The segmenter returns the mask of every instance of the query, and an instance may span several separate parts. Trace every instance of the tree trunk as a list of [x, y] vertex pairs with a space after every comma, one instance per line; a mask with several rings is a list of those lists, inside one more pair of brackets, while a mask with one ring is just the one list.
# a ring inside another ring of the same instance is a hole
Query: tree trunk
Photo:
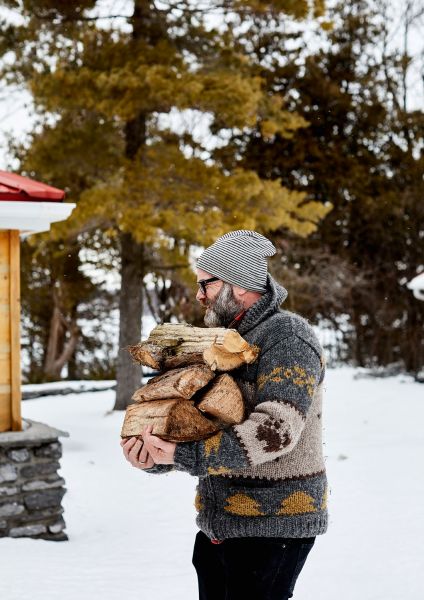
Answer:
[[[136, 242], [130, 233], [120, 233], [121, 247], [121, 269], [120, 316], [119, 351], [117, 369], [117, 389], [114, 410], [123, 410], [127, 407], [135, 390], [139, 388], [141, 382], [142, 370], [140, 366], [134, 364], [125, 347], [139, 342], [141, 338], [142, 298], [142, 281], [144, 274], [143, 261], [144, 245]], [[130, 20], [132, 27], [132, 38], [135, 49], [141, 40], [151, 43], [156, 39], [160, 38], [160, 29], [157, 22], [160, 18], [160, 14], [149, 0], [135, 0], [133, 15]], [[141, 112], [132, 119], [127, 121], [124, 128], [125, 142], [125, 157], [130, 160], [135, 160], [146, 145], [146, 114]]]
[[[79, 329], [76, 321], [76, 317], [72, 317], [68, 322], [64, 317], [61, 308], [61, 304], [56, 290], [53, 290], [53, 298], [54, 306], [50, 324], [49, 334], [44, 365], [44, 376], [47, 381], [59, 380], [63, 368], [74, 353], [76, 348], [79, 335]], [[68, 332], [68, 337], [65, 336]]]
[[68, 368], [68, 372], [67, 379], [71, 381], [81, 379], [82, 377], [79, 368], [78, 362], [76, 358], [76, 353], [75, 351], [69, 359], [67, 367]]
[[114, 410], [123, 410], [128, 406], [135, 391], [141, 385], [142, 370], [140, 366], [135, 364], [126, 348], [141, 339], [142, 309], [143, 252], [143, 245], [134, 240], [131, 234], [124, 233], [120, 235], [121, 245], [121, 286], [119, 307], [120, 315], [119, 348], [117, 367], [117, 389]]

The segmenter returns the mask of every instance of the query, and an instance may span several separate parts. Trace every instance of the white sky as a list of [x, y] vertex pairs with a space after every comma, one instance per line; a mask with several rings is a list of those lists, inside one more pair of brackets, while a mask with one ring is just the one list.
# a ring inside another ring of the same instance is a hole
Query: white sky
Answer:
[[[23, 89], [9, 89], [0, 83], [0, 169], [16, 168], [17, 165], [8, 154], [8, 138], [23, 140], [26, 133], [30, 131], [34, 123], [33, 109], [30, 94]], [[424, 86], [419, 64], [424, 52], [424, 42], [422, 31], [416, 26], [411, 32], [409, 47], [409, 51], [414, 58], [413, 64], [409, 74], [409, 108], [423, 108]], [[129, 14], [128, 8], [131, 3], [126, 0], [101, 0], [101, 5], [106, 15], [113, 8], [113, 14]], [[401, 47], [403, 42], [401, 29], [394, 26], [393, 31], [393, 45]], [[391, 0], [393, 7], [394, 15], [398, 14], [403, 4], [402, 0]], [[13, 17], [13, 12], [0, 7], [0, 15], [7, 14], [8, 18]], [[173, 119], [177, 129], [181, 128], [181, 122], [175, 114]], [[201, 124], [192, 123], [201, 131], [207, 129]], [[198, 119], [198, 115], [191, 115], [188, 111], [186, 118]], [[165, 115], [163, 124], [169, 120]], [[417, 4], [424, 0], [417, 0]]]

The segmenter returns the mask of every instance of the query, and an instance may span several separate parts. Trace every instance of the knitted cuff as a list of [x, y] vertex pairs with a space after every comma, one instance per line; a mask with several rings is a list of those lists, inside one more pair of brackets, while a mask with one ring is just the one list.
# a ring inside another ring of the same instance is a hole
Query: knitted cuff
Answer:
[[168, 465], [170, 464], [163, 465], [159, 464], [147, 469], [143, 469], [144, 474], [145, 473], [152, 474], [165, 474], [170, 472], [174, 469], [174, 465]]
[[185, 471], [191, 474], [196, 474], [195, 472], [196, 468], [197, 442], [181, 442], [177, 443], [175, 452], [174, 457], [174, 465], [177, 470]]

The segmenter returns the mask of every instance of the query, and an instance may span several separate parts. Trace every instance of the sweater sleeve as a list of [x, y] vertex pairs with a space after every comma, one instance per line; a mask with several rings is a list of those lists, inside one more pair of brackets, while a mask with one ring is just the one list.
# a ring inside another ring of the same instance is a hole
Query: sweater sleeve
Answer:
[[193, 475], [200, 476], [225, 474], [245, 467], [258, 465], [275, 459], [290, 452], [296, 445], [303, 430], [307, 413], [316, 389], [322, 379], [323, 369], [319, 353], [306, 341], [294, 334], [274, 344], [259, 359], [255, 408], [244, 422], [221, 431], [206, 440], [177, 444], [174, 460], [177, 469], [186, 471]]
[[154, 466], [148, 469], [143, 469], [143, 472], [150, 474], [163, 474], [171, 472], [171, 471], [176, 470], [175, 465], [171, 464], [155, 464]]

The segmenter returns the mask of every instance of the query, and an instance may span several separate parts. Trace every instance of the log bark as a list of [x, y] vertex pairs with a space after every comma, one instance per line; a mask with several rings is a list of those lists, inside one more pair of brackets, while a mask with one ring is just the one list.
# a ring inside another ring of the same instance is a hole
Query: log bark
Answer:
[[244, 363], [250, 363], [257, 359], [259, 349], [250, 345], [234, 330], [222, 328], [201, 328], [183, 324], [176, 324], [166, 323], [156, 327], [151, 333], [147, 341], [127, 348], [135, 361], [155, 369], [163, 370], [167, 368], [202, 362], [209, 365], [213, 369], [225, 371], [235, 368]]
[[214, 377], [214, 372], [206, 365], [202, 364], [179, 369], [175, 369], [153, 378], [144, 386], [135, 392], [131, 400], [137, 402], [142, 402], [172, 398], [178, 398], [188, 400], [193, 397], [195, 393], [208, 384]]
[[219, 430], [219, 424], [208, 419], [194, 406], [194, 402], [188, 400], [171, 399], [167, 400], [158, 400], [133, 404], [128, 407], [121, 432], [121, 437], [140, 436], [145, 425], [153, 425], [152, 433], [166, 440], [176, 442], [197, 441], [205, 438]]
[[201, 401], [197, 403], [197, 408], [201, 411], [220, 420], [224, 423], [235, 424], [242, 422], [244, 415], [244, 404], [242, 394], [237, 384], [230, 375], [225, 373], [219, 376], [213, 381], [212, 385], [202, 396]]

